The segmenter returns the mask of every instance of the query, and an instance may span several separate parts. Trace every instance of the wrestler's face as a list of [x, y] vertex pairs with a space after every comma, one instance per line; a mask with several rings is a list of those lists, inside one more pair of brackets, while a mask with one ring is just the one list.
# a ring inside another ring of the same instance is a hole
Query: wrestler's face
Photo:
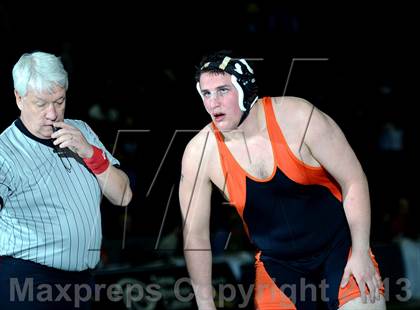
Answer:
[[227, 73], [213, 73], [208, 72], [201, 74], [199, 82], [202, 96], [203, 96], [204, 105], [218, 129], [222, 131], [229, 131], [237, 128], [243, 112], [240, 109], [238, 103], [238, 93], [231, 80], [231, 75]]
[[20, 118], [27, 129], [35, 136], [42, 139], [50, 139], [53, 132], [53, 122], [64, 121], [64, 115], [66, 99], [66, 91], [63, 87], [56, 86], [51, 93], [47, 91], [40, 93], [28, 90], [25, 96], [20, 96], [18, 92], [15, 90], [16, 103], [21, 112]]

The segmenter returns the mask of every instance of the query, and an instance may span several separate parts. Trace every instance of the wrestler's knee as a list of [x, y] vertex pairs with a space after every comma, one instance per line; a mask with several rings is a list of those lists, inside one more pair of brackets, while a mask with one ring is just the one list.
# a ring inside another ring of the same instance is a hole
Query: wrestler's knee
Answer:
[[375, 300], [374, 304], [370, 302], [363, 303], [360, 297], [351, 300], [346, 303], [341, 307], [340, 306], [339, 310], [385, 310], [386, 308], [384, 296], [380, 295], [380, 300]]

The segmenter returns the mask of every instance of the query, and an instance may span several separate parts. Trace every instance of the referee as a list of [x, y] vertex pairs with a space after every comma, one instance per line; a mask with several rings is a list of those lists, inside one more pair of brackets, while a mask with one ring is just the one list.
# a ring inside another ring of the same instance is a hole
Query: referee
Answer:
[[90, 309], [90, 300], [94, 292], [94, 284], [90, 271], [98, 264], [102, 237], [101, 227], [100, 204], [102, 193], [115, 205], [128, 206], [132, 196], [127, 175], [118, 168], [119, 162], [105, 148], [98, 137], [86, 123], [80, 120], [64, 119], [68, 81], [67, 73], [58, 57], [44, 52], [23, 54], [13, 69], [14, 92], [20, 115], [0, 136], [0, 309]]

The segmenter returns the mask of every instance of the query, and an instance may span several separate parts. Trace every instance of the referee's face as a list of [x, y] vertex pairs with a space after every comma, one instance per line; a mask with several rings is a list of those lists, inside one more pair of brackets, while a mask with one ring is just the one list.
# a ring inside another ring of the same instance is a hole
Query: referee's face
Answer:
[[64, 115], [66, 99], [66, 90], [61, 87], [56, 87], [51, 93], [47, 91], [39, 93], [28, 90], [26, 96], [21, 96], [15, 91], [16, 100], [18, 106], [21, 111], [21, 119], [27, 129], [35, 136], [42, 139], [50, 139], [53, 132], [53, 123], [65, 120], [64, 119]]

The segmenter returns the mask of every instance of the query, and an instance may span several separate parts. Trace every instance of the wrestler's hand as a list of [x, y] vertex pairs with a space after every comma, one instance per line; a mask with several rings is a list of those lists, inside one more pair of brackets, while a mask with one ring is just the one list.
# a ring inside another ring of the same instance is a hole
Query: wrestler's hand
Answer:
[[53, 125], [54, 127], [61, 128], [52, 134], [50, 138], [54, 139], [53, 144], [57, 145], [61, 148], [65, 148], [68, 147], [72, 151], [77, 154], [82, 158], [88, 158], [92, 157], [93, 153], [93, 149], [79, 129], [68, 124], [63, 122], [55, 122]]
[[372, 303], [380, 299], [379, 288], [383, 285], [379, 274], [374, 266], [368, 251], [364, 252], [355, 252], [357, 251], [351, 253], [351, 255], [344, 270], [343, 279], [342, 277], [341, 287], [345, 287], [348, 283], [352, 274], [356, 281], [358, 286], [361, 293], [361, 298], [363, 303], [366, 303], [367, 299], [366, 292], [366, 285], [369, 290], [369, 298]]

